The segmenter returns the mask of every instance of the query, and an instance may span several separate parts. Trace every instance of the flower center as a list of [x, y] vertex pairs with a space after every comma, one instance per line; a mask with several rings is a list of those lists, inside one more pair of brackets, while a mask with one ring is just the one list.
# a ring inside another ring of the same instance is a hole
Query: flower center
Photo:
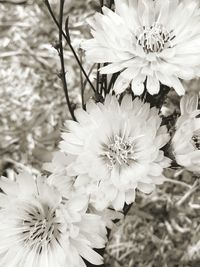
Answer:
[[200, 150], [200, 135], [194, 135], [192, 138], [192, 143], [195, 148], [195, 149]]
[[103, 158], [107, 160], [107, 164], [110, 169], [112, 169], [116, 164], [121, 165], [125, 165], [129, 166], [131, 161], [134, 161], [134, 143], [125, 139], [117, 135], [115, 135], [111, 143], [107, 145], [104, 146], [104, 151]]
[[35, 208], [31, 212], [27, 212], [27, 217], [23, 222], [23, 228], [24, 228], [23, 232], [25, 243], [26, 243], [32, 247], [36, 247], [38, 248], [38, 252], [41, 253], [44, 246], [48, 245], [50, 244], [52, 239], [55, 238], [57, 241], [61, 232], [60, 232], [59, 228], [59, 224], [56, 220], [56, 213], [48, 208], [47, 207], [47, 212], [43, 212], [45, 211]]
[[159, 24], [155, 22], [152, 26], [144, 26], [138, 29], [136, 36], [137, 42], [138, 45], [142, 46], [143, 49], [146, 54], [158, 52], [162, 52], [164, 49], [173, 47], [172, 46], [172, 41], [175, 37], [175, 36], [171, 30], [170, 32], [161, 24]]

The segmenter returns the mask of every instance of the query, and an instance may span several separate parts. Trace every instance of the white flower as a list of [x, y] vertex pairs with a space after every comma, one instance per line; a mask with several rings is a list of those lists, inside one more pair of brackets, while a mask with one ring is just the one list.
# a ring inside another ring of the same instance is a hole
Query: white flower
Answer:
[[116, 97], [107, 96], [104, 105], [100, 103], [96, 104], [92, 101], [87, 104], [87, 112], [81, 109], [76, 110], [76, 117], [79, 122], [69, 121], [66, 122], [66, 127], [68, 132], [62, 134], [63, 141], [60, 143], [60, 147], [63, 151], [76, 157], [69, 167], [78, 176], [76, 183], [81, 184], [91, 192], [90, 199], [94, 204], [97, 209], [102, 209], [111, 204], [117, 210], [122, 209], [125, 202], [129, 204], [133, 202], [135, 197], [135, 189], [137, 188], [146, 193], [150, 193], [154, 189], [155, 185], [162, 182], [162, 177], [163, 167], [169, 166], [169, 160], [165, 158], [162, 150], [160, 150], [167, 142], [169, 138], [166, 127], [161, 125], [161, 119], [156, 108], [150, 108], [149, 104], [145, 104], [137, 98], [133, 102], [130, 96], [125, 96], [120, 106]]
[[73, 157], [68, 155], [67, 156], [63, 153], [60, 151], [58, 151], [53, 153], [53, 155], [52, 162], [48, 163], [45, 163], [42, 168], [51, 173], [47, 180], [48, 184], [52, 186], [57, 187], [56, 188], [64, 198], [68, 199], [73, 195], [75, 190], [74, 186], [75, 180], [76, 182], [76, 177], [68, 175], [67, 167], [73, 162]]
[[68, 201], [64, 200], [56, 189], [49, 186], [46, 182], [45, 178], [39, 177], [35, 180], [29, 173], [22, 173], [17, 176], [16, 181], [12, 181], [2, 177], [0, 181], [0, 188], [4, 191], [0, 195], [0, 263], [1, 267], [13, 266], [30, 267], [86, 267], [82, 257], [92, 263], [97, 265], [102, 264], [102, 257], [91, 248], [100, 248], [104, 247], [106, 233], [105, 224], [98, 215], [86, 214], [87, 204], [87, 199], [79, 198], [73, 198]]
[[178, 78], [188, 80], [200, 75], [200, 11], [198, 1], [192, 0], [154, 0], [115, 0], [116, 11], [114, 12], [103, 6], [103, 14], [97, 13], [94, 18], [88, 21], [92, 29], [91, 32], [94, 38], [83, 42], [82, 48], [86, 50], [86, 57], [93, 62], [98, 63], [112, 63], [101, 69], [101, 73], [107, 74], [112, 73], [121, 72], [114, 86], [115, 93], [121, 93], [128, 87], [131, 82], [132, 91], [137, 95], [143, 94], [145, 80], [147, 89], [150, 94], [157, 94], [160, 89], [160, 83], [174, 88], [179, 95], [184, 94], [185, 89]]
[[[85, 185], [85, 180], [83, 176], [81, 178], [81, 181], [83, 177], [83, 183], [80, 183], [80, 176], [77, 181], [77, 177], [68, 175], [68, 167], [72, 162], [74, 158], [70, 155], [66, 156], [63, 152], [59, 151], [54, 153], [53, 154], [53, 158], [51, 163], [45, 163], [43, 167], [48, 171], [52, 173], [47, 179], [47, 183], [56, 188], [65, 199], [68, 199], [75, 196], [85, 198], [89, 201], [89, 197], [90, 197], [88, 193], [94, 185]], [[104, 222], [107, 228], [113, 229], [115, 225], [112, 221], [123, 219], [123, 214], [119, 212], [109, 209], [105, 209], [101, 211], [96, 210], [93, 206], [89, 205], [88, 209], [90, 213], [99, 215]], [[91, 178], [89, 178], [89, 176], [87, 180]]]
[[173, 152], [175, 157], [178, 164], [195, 173], [200, 173], [200, 118], [196, 116], [200, 115], [200, 110], [198, 110], [198, 95], [185, 95], [181, 100], [180, 106], [181, 108], [181, 115], [177, 121], [176, 126], [176, 131], [174, 136], [172, 140]]

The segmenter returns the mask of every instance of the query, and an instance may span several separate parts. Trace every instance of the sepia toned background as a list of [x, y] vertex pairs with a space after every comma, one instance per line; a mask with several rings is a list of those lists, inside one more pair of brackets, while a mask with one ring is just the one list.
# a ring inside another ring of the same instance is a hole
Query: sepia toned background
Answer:
[[[51, 152], [55, 151], [60, 137], [60, 132], [64, 122], [69, 116], [61, 83], [58, 76], [60, 70], [59, 59], [56, 51], [53, 47], [57, 39], [58, 33], [42, 1], [36, 0], [0, 0], [0, 174], [12, 179], [14, 171], [22, 164], [28, 166], [36, 173], [41, 170], [43, 163], [51, 159]], [[200, 190], [195, 187], [191, 194], [187, 195], [188, 190], [181, 181], [193, 186], [195, 179], [187, 172], [175, 169], [167, 172], [169, 178], [179, 180], [180, 184], [165, 184], [157, 188], [155, 192], [147, 197], [139, 193], [135, 203], [126, 218], [113, 231], [105, 256], [107, 267], [200, 267]], [[84, 55], [79, 49], [79, 45], [82, 39], [89, 37], [89, 32], [86, 21], [98, 8], [98, 1], [75, 0], [66, 0], [65, 15], [70, 16], [69, 23], [69, 28], [73, 45], [79, 52], [80, 57], [84, 59]], [[75, 106], [80, 106], [80, 72], [70, 52], [66, 45], [65, 50], [65, 60], [67, 72], [67, 79], [71, 98]], [[173, 92], [166, 103], [166, 111], [170, 116], [175, 112], [179, 113], [178, 98]], [[185, 84], [188, 91], [199, 91], [199, 81], [195, 80]], [[51, 0], [54, 11], [58, 15], [58, 0]], [[87, 71], [96, 71], [88, 63], [84, 63]], [[90, 98], [90, 91], [86, 92], [86, 98]]]

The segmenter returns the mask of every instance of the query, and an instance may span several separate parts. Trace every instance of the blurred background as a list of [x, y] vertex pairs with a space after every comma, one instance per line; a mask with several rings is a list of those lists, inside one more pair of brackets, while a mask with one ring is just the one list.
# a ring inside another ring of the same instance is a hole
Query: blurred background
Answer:
[[[22, 164], [28, 166], [36, 173], [40, 171], [43, 163], [51, 160], [51, 152], [55, 151], [60, 137], [60, 132], [64, 122], [69, 116], [61, 83], [58, 77], [60, 66], [57, 52], [53, 47], [58, 37], [58, 33], [42, 1], [38, 0], [0, 0], [0, 174], [12, 178], [15, 170]], [[113, 267], [200, 267], [200, 192], [198, 188], [192, 187], [196, 178], [192, 177], [190, 173], [180, 170], [172, 170], [167, 172], [168, 178], [179, 180], [180, 184], [163, 184], [152, 194], [146, 197], [139, 192], [135, 203], [125, 220], [121, 221], [113, 231], [105, 254], [106, 266]], [[82, 39], [89, 37], [89, 30], [87, 26], [86, 19], [99, 9], [98, 1], [86, 0], [66, 0], [65, 9], [65, 16], [70, 15], [69, 26], [72, 42], [81, 57], [83, 56], [78, 48]], [[75, 107], [80, 105], [80, 72], [72, 55], [66, 45], [65, 50], [65, 59], [70, 97]], [[172, 92], [166, 104], [166, 112], [171, 116], [178, 108], [179, 98]], [[199, 91], [199, 81], [195, 80], [185, 84], [189, 91]], [[59, 9], [58, 0], [50, 0], [56, 15]], [[84, 63], [88, 72], [91, 66]], [[184, 186], [181, 182], [187, 183], [191, 188]], [[85, 98], [91, 97], [89, 91]]]

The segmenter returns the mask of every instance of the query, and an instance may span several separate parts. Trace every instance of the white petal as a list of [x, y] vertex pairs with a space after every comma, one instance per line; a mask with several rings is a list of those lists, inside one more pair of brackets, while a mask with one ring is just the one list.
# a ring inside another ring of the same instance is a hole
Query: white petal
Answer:
[[19, 187], [22, 193], [27, 194], [32, 194], [37, 193], [37, 187], [34, 179], [30, 173], [26, 172], [21, 172], [17, 177], [17, 182], [19, 183]]
[[124, 69], [124, 68], [121, 64], [117, 63], [114, 63], [110, 64], [104, 67], [100, 68], [100, 73], [103, 74], [110, 74], [118, 72]]
[[116, 81], [114, 85], [113, 89], [117, 95], [118, 94], [119, 94], [125, 91], [128, 87], [130, 83], [130, 80], [128, 80], [122, 77], [122, 75], [119, 75], [119, 76]]
[[160, 90], [160, 84], [158, 79], [154, 76], [148, 76], [147, 79], [147, 90], [151, 95], [158, 94], [158, 93]]
[[118, 211], [122, 210], [124, 206], [125, 202], [125, 192], [119, 191], [116, 198], [115, 199], [112, 204], [113, 204], [114, 209]]
[[152, 193], [153, 190], [154, 192], [155, 186], [154, 184], [148, 184], [140, 182], [138, 182], [137, 187], [139, 190], [146, 194], [148, 194]]
[[135, 200], [135, 189], [131, 190], [130, 190], [126, 192], [125, 197], [125, 201], [128, 205], [134, 202]]
[[144, 88], [144, 83], [146, 76], [144, 75], [140, 75], [136, 77], [132, 80], [131, 88], [134, 94], [137, 95], [141, 95], [143, 93], [145, 86]]
[[76, 240], [75, 246], [82, 257], [91, 263], [95, 265], [99, 265], [103, 264], [103, 260], [102, 256], [101, 256], [89, 247], [84, 244], [83, 242], [77, 241]]
[[7, 178], [3, 177], [1, 177], [0, 180], [0, 187], [6, 194], [16, 196], [19, 192], [19, 188], [17, 183], [12, 181]]
[[196, 94], [194, 95], [186, 95], [183, 97], [181, 99], [180, 103], [181, 115], [188, 114], [192, 113], [192, 112], [197, 110], [198, 106], [198, 95]]

